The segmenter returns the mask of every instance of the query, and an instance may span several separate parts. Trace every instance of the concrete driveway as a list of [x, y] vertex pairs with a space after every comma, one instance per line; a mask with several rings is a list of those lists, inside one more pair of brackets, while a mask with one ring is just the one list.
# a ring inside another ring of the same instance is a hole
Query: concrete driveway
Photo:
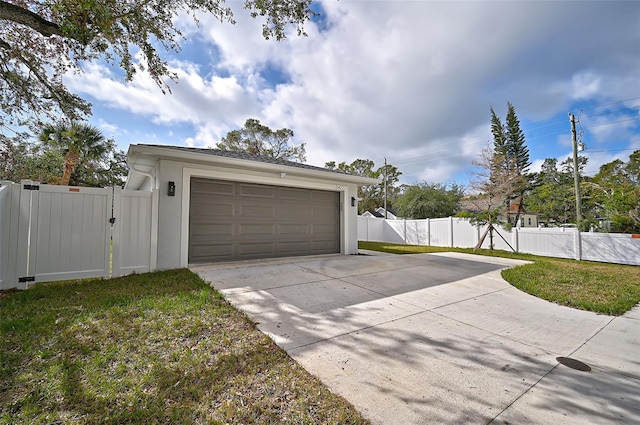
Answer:
[[[311, 373], [319, 377], [333, 391], [345, 397], [375, 424], [531, 424], [640, 423], [640, 309], [618, 318], [558, 306], [531, 296], [512, 287], [501, 278], [500, 269], [524, 263], [514, 260], [453, 253], [410, 255], [370, 253], [356, 256], [330, 256], [198, 266], [191, 269], [226, 295], [227, 299], [250, 316], [262, 330]], [[590, 366], [590, 372], [576, 370], [558, 363], [559, 356], [580, 360]]]

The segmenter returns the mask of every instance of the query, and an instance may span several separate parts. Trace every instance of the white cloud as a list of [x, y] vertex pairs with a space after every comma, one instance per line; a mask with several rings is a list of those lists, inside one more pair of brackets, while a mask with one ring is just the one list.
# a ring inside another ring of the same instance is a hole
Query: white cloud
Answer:
[[540, 172], [542, 166], [544, 162], [544, 159], [537, 159], [533, 161], [532, 162], [529, 171], [532, 173], [536, 173]]
[[[414, 181], [449, 180], [471, 165], [488, 136], [489, 106], [493, 105], [502, 116], [508, 100], [514, 103], [521, 118], [544, 119], [561, 112], [565, 115], [574, 99], [602, 101], [622, 99], [640, 91], [640, 58], [637, 54], [640, 32], [637, 25], [640, 3], [575, 2], [499, 2], [331, 1], [323, 3], [328, 28], [320, 33], [313, 22], [307, 25], [308, 37], [291, 37], [281, 42], [262, 40], [260, 20], [249, 19], [238, 1], [229, 3], [237, 10], [235, 27], [203, 15], [199, 29], [185, 23], [188, 36], [198, 40], [198, 49], [191, 45], [190, 60], [171, 58], [171, 66], [180, 76], [180, 83], [171, 85], [174, 94], [163, 96], [151, 80], [139, 75], [128, 85], [120, 83], [104, 66], [89, 65], [85, 76], [68, 78], [73, 89], [120, 109], [144, 116], [159, 124], [190, 123], [195, 130], [184, 142], [189, 145], [210, 146], [251, 116], [274, 128], [291, 127], [299, 140], [307, 143], [308, 162], [319, 166], [330, 160], [349, 162], [356, 158], [371, 158], [379, 165], [385, 156], [402, 164], [420, 155], [432, 155], [428, 160], [400, 169]], [[264, 79], [267, 67], [281, 72], [286, 82], [275, 86]], [[534, 164], [553, 153], [542, 151], [531, 153]], [[553, 148], [570, 146], [570, 138], [561, 136]], [[591, 132], [597, 141], [605, 138], [605, 128]], [[590, 27], [575, 38], [575, 27]]]
[[120, 134], [120, 131], [117, 125], [108, 122], [102, 119], [98, 119], [98, 127], [104, 135], [108, 138], [112, 138]]
[[582, 72], [572, 77], [572, 97], [575, 99], [588, 99], [599, 93], [600, 89], [601, 77], [591, 72]]
[[[235, 76], [224, 78], [215, 76], [205, 79], [197, 73], [197, 68], [188, 66], [173, 69], [179, 76], [178, 82], [168, 82], [171, 92], [165, 95], [147, 75], [136, 75], [131, 83], [125, 84], [116, 80], [106, 67], [98, 64], [88, 64], [84, 74], [67, 77], [71, 89], [96, 98], [110, 106], [139, 115], [147, 116], [156, 123], [189, 123], [200, 125], [214, 120], [224, 125], [234, 118], [244, 117], [247, 112], [259, 112], [253, 92], [255, 85], [251, 78], [247, 78], [248, 82], [242, 82]], [[261, 96], [268, 96], [267, 92]]]

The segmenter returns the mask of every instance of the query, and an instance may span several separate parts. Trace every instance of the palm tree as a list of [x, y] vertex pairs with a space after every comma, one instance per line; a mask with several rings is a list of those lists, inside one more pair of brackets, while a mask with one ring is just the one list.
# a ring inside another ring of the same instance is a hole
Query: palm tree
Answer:
[[70, 178], [81, 158], [93, 160], [98, 160], [108, 151], [109, 147], [106, 139], [98, 128], [87, 123], [74, 121], [70, 122], [60, 121], [54, 124], [46, 124], [43, 129], [40, 135], [40, 139], [43, 144], [59, 148], [64, 152], [64, 171], [60, 183], [62, 185], [68, 185]]

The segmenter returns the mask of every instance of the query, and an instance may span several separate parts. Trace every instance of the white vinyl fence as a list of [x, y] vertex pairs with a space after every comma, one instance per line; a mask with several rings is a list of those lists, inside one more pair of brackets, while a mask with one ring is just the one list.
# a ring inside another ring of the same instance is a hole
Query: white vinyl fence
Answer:
[[95, 277], [115, 277], [134, 272], [152, 271], [155, 267], [157, 250], [152, 250], [157, 230], [154, 212], [157, 207], [157, 192], [127, 191], [116, 188], [93, 188], [47, 185], [25, 180], [20, 183], [0, 182], [0, 290], [12, 288], [26, 289], [29, 283]]
[[[496, 225], [493, 239], [494, 249], [511, 250], [510, 245], [517, 252], [544, 256], [633, 265], [640, 265], [640, 235], [580, 232], [574, 228], [515, 228], [508, 230]], [[432, 246], [471, 248], [476, 247], [487, 227], [471, 225], [468, 220], [453, 217], [445, 218], [417, 220], [387, 220], [379, 218], [358, 216], [358, 240], [363, 241], [370, 241]], [[488, 234], [481, 247], [487, 249], [491, 245]]]

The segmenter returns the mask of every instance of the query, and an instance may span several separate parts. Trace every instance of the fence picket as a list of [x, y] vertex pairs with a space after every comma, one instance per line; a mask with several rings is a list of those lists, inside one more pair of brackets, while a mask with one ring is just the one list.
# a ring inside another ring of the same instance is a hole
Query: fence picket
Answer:
[[0, 184], [0, 290], [15, 288], [18, 286], [18, 259], [19, 249], [23, 249], [26, 257], [26, 243], [18, 248], [18, 238], [20, 211], [20, 185], [7, 181], [2, 181]]

